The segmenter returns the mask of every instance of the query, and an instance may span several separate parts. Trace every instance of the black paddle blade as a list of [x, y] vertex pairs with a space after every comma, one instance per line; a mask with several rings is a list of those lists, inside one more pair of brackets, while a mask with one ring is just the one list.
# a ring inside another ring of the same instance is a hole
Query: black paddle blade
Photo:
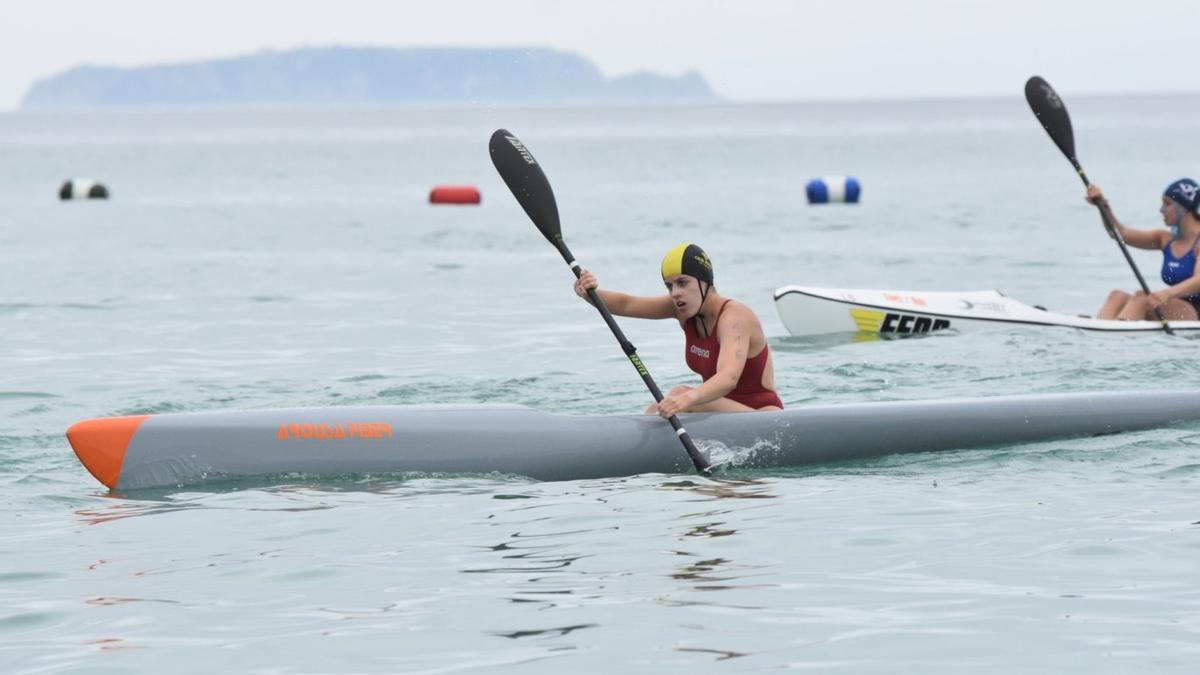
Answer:
[[1031, 109], [1056, 145], [1073, 164], [1077, 163], [1076, 159], [1073, 132], [1069, 115], [1062, 100], [1051, 86], [1040, 76], [1032, 76], [1025, 85], [1025, 96]]
[[561, 244], [561, 227], [555, 198], [549, 182], [537, 161], [519, 139], [505, 129], [499, 129], [492, 134], [489, 144], [489, 150], [494, 166], [523, 209], [545, 237], [553, 244]]

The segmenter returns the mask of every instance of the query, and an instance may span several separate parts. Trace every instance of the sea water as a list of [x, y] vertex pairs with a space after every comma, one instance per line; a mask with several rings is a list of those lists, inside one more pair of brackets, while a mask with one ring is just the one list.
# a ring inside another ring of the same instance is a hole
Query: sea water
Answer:
[[[607, 288], [658, 294], [660, 255], [683, 240], [701, 244], [713, 257], [719, 289], [755, 309], [771, 342], [780, 393], [788, 405], [1078, 391], [1200, 388], [1197, 341], [1158, 334], [1114, 335], [1016, 327], [919, 339], [789, 338], [773, 307], [772, 291], [786, 284], [915, 290], [1000, 289], [1019, 300], [1067, 312], [1093, 313], [1111, 288], [1134, 289], [1133, 274], [1083, 198], [1083, 185], [1028, 111], [1015, 84], [1013, 97], [993, 100], [702, 106], [112, 112], [0, 115], [0, 663], [3, 673], [142, 672], [340, 673], [510, 671], [1116, 672], [1194, 672], [1200, 659], [1200, 426], [1191, 424], [1117, 435], [895, 457], [706, 479], [672, 474], [542, 484], [517, 476], [305, 476], [123, 493], [107, 491], [78, 464], [62, 433], [72, 422], [96, 416], [281, 407], [435, 403], [513, 403], [561, 413], [631, 413], [647, 405], [649, 395], [595, 311], [571, 293], [572, 276], [510, 196], [488, 161], [487, 139], [498, 126], [516, 133], [541, 161], [557, 195], [566, 242]], [[1159, 228], [1158, 194], [1175, 177], [1200, 174], [1200, 98], [1070, 99], [1080, 160], [1128, 225]], [[680, 329], [670, 322], [620, 322], [662, 388], [695, 381], [684, 365]], [[807, 206], [803, 184], [825, 174], [852, 174], [864, 185], [861, 205]], [[429, 206], [428, 189], [444, 183], [476, 184], [484, 195], [480, 207]], [[58, 202], [60, 182], [79, 175], [108, 185], [110, 201]], [[1157, 286], [1158, 253], [1135, 251], [1141, 271]]]

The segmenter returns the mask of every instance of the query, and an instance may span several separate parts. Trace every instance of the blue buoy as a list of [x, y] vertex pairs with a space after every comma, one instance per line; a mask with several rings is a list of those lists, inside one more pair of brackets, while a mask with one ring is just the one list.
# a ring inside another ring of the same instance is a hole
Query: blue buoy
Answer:
[[59, 189], [59, 200], [84, 199], [106, 199], [110, 196], [107, 187], [102, 184], [90, 179], [75, 178], [66, 180]]
[[827, 176], [809, 181], [806, 186], [807, 199], [810, 204], [839, 203], [858, 203], [861, 192], [861, 185], [856, 178], [848, 176]]

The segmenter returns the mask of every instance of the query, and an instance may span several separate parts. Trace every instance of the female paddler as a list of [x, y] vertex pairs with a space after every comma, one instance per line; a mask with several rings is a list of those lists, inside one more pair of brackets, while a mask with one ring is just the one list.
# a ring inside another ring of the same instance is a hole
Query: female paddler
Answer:
[[1167, 287], [1147, 295], [1140, 290], [1132, 294], [1114, 289], [1096, 315], [1100, 319], [1139, 320], [1156, 320], [1154, 309], [1158, 309], [1167, 320], [1197, 320], [1200, 316], [1200, 278], [1197, 274], [1196, 264], [1200, 241], [1200, 186], [1190, 178], [1182, 178], [1173, 182], [1165, 189], [1159, 211], [1168, 230], [1150, 230], [1125, 227], [1117, 220], [1098, 186], [1088, 185], [1086, 200], [1101, 207], [1127, 244], [1144, 249], [1161, 249], [1163, 253], [1161, 276]]
[[712, 263], [700, 246], [684, 243], [670, 250], [662, 261], [661, 274], [668, 293], [660, 296], [637, 296], [598, 288], [597, 278], [585, 268], [575, 284], [575, 293], [586, 300], [588, 288], [595, 288], [613, 314], [646, 319], [677, 319], [685, 335], [685, 359], [688, 366], [702, 377], [703, 383], [695, 387], [680, 385], [671, 389], [661, 402], [651, 405], [645, 412], [666, 417], [683, 412], [732, 412], [782, 410], [783, 404], [775, 390], [773, 362], [761, 323], [752, 310], [741, 302], [725, 298], [715, 289]]

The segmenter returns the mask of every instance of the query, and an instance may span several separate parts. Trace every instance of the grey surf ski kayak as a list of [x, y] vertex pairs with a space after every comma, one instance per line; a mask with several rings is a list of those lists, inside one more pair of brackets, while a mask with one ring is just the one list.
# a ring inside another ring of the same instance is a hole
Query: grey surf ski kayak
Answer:
[[[572, 415], [544, 412], [517, 405], [305, 408], [114, 417], [85, 420], [67, 429], [68, 440], [83, 465], [100, 483], [117, 490], [188, 485], [209, 481], [286, 475], [329, 476], [366, 473], [513, 474], [540, 480], [571, 480], [653, 473], [693, 473], [692, 465], [670, 425], [658, 417], [642, 415]], [[1112, 392], [1028, 395], [961, 399], [804, 405], [777, 412], [683, 415], [681, 419], [702, 450], [728, 471], [796, 466], [914, 452], [956, 449], [1128, 431], [1200, 418], [1200, 391]]]

